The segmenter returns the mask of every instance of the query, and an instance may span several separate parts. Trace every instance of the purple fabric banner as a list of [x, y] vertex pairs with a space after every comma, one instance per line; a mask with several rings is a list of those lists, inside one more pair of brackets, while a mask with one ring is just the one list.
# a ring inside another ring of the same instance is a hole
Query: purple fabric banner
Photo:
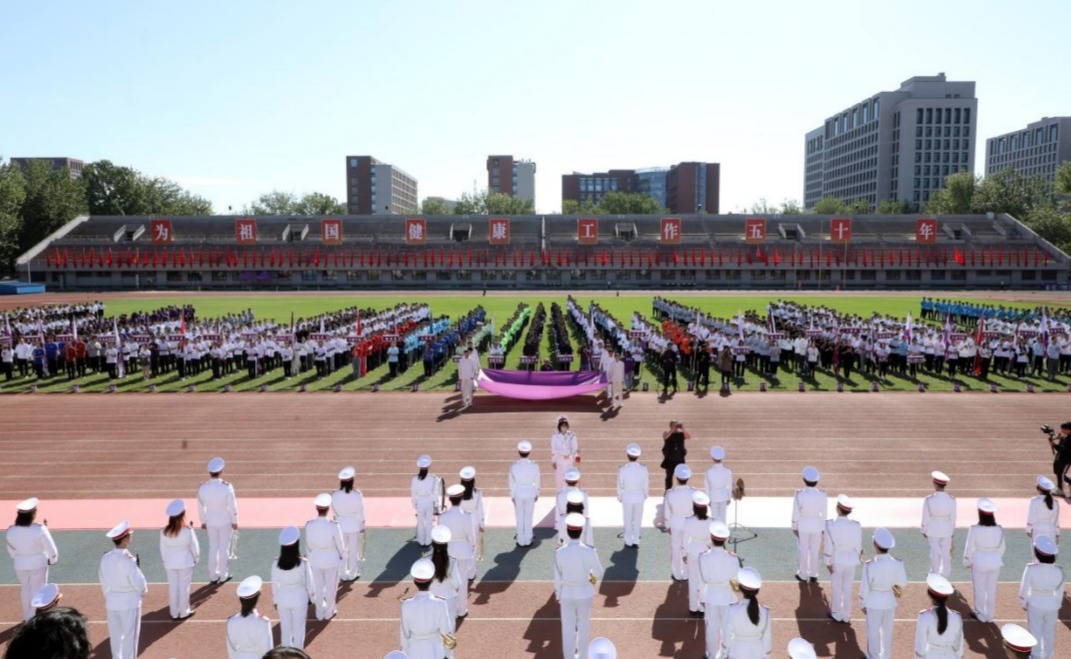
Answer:
[[594, 392], [607, 387], [608, 381], [603, 373], [592, 371], [569, 372], [563, 371], [532, 371], [481, 369], [477, 378], [480, 389], [506, 397], [527, 400], [547, 400], [563, 398]]

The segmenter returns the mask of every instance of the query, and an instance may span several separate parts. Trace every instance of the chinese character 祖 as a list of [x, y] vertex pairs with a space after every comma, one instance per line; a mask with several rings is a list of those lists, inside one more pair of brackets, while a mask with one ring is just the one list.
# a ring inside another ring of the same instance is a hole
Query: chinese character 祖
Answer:
[[253, 225], [248, 223], [243, 223], [239, 225], [239, 240], [254, 240], [254, 232]]

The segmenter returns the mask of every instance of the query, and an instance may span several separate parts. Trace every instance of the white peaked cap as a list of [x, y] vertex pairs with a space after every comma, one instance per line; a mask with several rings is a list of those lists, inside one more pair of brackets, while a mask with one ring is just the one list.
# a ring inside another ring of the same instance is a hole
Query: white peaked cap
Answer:
[[677, 465], [674, 470], [674, 477], [679, 480], [687, 480], [691, 478], [692, 473], [690, 467], [687, 465], [682, 463]]
[[720, 521], [714, 521], [710, 523], [709, 528], [710, 535], [715, 538], [722, 540], [728, 539], [730, 533], [727, 523]]
[[106, 533], [106, 537], [113, 540], [121, 538], [130, 532], [130, 527], [129, 522], [124, 520], [118, 524]]
[[692, 500], [694, 505], [703, 506], [708, 506], [710, 503], [710, 498], [705, 492], [701, 491], [697, 491], [693, 493]]
[[288, 526], [281, 530], [279, 537], [279, 544], [282, 546], [288, 546], [297, 543], [300, 539], [300, 530], [295, 526]]
[[452, 532], [448, 527], [440, 525], [433, 527], [431, 534], [432, 541], [439, 544], [445, 544], [450, 542], [452, 537]]
[[893, 534], [886, 528], [881, 527], [874, 530], [873, 542], [883, 549], [890, 550], [895, 547], [895, 540]]
[[817, 655], [813, 645], [802, 638], [798, 637], [791, 640], [788, 644], [787, 649], [790, 659], [816, 659]]
[[931, 477], [934, 482], [940, 484], [947, 484], [950, 480], [949, 476], [943, 472], [935, 470], [931, 472]]
[[207, 467], [207, 471], [210, 473], [216, 473], [220, 472], [224, 469], [225, 465], [225, 461], [220, 457], [214, 457], [208, 462]]
[[578, 481], [581, 477], [581, 473], [578, 469], [574, 468], [570, 468], [565, 471], [564, 479], [567, 481]]
[[1036, 479], [1036, 486], [1042, 490], [1047, 492], [1051, 492], [1056, 487], [1053, 481], [1045, 476], [1039, 475]]
[[31, 606], [36, 609], [46, 608], [54, 604], [60, 597], [60, 591], [58, 585], [54, 583], [47, 583], [37, 590], [32, 599]]
[[465, 466], [459, 471], [459, 475], [462, 480], [471, 480], [475, 478], [476, 474], [476, 469], [471, 466]]
[[417, 581], [429, 581], [434, 577], [435, 569], [433, 562], [429, 559], [425, 558], [421, 558], [412, 565], [410, 572], [411, 577]]
[[1011, 623], [1001, 626], [1001, 633], [1004, 643], [1012, 649], [1021, 652], [1028, 652], [1037, 645], [1037, 639], [1026, 629], [1017, 624]]
[[385, 655], [382, 659], [409, 659], [407, 654], [399, 650], [394, 650]]
[[737, 580], [741, 588], [752, 590], [757, 590], [761, 588], [762, 584], [761, 574], [754, 567], [745, 567], [740, 569], [737, 576]]
[[977, 507], [980, 511], [991, 514], [997, 512], [997, 505], [991, 499], [985, 498], [980, 498], [977, 502]]
[[641, 447], [635, 443], [630, 443], [626, 448], [626, 455], [633, 457], [640, 457], [642, 453]]
[[576, 529], [582, 529], [585, 527], [586, 519], [581, 513], [569, 513], [566, 517], [566, 524], [567, 528]]
[[246, 599], [258, 594], [261, 590], [263, 585], [263, 581], [261, 577], [254, 575], [244, 579], [237, 587], [237, 594], [239, 598]]
[[523, 440], [518, 443], [517, 447], [518, 453], [530, 453], [532, 450], [532, 445], [528, 440]]
[[938, 596], [947, 597], [951, 596], [954, 592], [954, 588], [948, 579], [939, 574], [928, 574], [926, 581], [928, 590]]
[[584, 494], [579, 490], [574, 489], [567, 492], [566, 499], [567, 503], [574, 504], [582, 504], [584, 501]]
[[710, 454], [712, 459], [720, 461], [725, 459], [725, 449], [720, 446], [715, 446], [710, 449]]
[[184, 513], [186, 509], [185, 504], [183, 499], [174, 499], [166, 506], [166, 513], [170, 518]]
[[339, 473], [338, 478], [343, 481], [350, 480], [354, 479], [356, 474], [356, 470], [353, 466], [349, 466], [342, 469]]
[[448, 487], [445, 492], [447, 497], [458, 497], [463, 495], [465, 491], [464, 486], [459, 484], [453, 484]]
[[19, 502], [16, 506], [16, 510], [23, 513], [35, 510], [39, 504], [39, 499], [36, 497], [32, 497]]
[[330, 494], [326, 493], [320, 493], [315, 497], [314, 502], [315, 507], [319, 509], [323, 509], [330, 508], [332, 504], [332, 498]]
[[426, 455], [423, 455], [418, 458], [416, 463], [419, 468], [428, 468], [432, 464], [432, 460], [430, 456]]
[[844, 494], [838, 494], [836, 501], [838, 506], [848, 511], [852, 510], [854, 506], [852, 499], [848, 495]]
[[600, 637], [592, 640], [588, 648], [587, 659], [617, 659], [617, 654], [616, 648], [610, 640], [604, 637]]
[[1058, 547], [1051, 537], [1044, 535], [1039, 535], [1033, 539], [1033, 546], [1037, 552], [1050, 556], [1056, 556], [1058, 553]]
[[811, 466], [806, 466], [802, 471], [802, 477], [805, 481], [812, 482], [818, 482], [820, 479], [820, 473], [815, 467]]

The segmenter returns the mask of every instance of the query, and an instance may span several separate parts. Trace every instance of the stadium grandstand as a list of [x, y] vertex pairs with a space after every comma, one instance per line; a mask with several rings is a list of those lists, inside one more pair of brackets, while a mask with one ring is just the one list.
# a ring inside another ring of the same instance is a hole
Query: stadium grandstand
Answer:
[[933, 217], [866, 215], [852, 217], [709, 215], [681, 216], [528, 216], [498, 217], [474, 216], [194, 217], [78, 216], [18, 259], [19, 275], [55, 290], [173, 289], [177, 290], [442, 288], [662, 288], [745, 289], [749, 288], [956, 289], [967, 288], [1066, 289], [1070, 258], [1010, 215], [992, 214]]

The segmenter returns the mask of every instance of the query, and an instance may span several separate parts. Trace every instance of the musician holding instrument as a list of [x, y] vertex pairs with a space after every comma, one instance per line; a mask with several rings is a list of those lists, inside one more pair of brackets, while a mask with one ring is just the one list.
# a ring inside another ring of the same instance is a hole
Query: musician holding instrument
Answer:
[[560, 603], [563, 644], [563, 657], [570, 658], [577, 656], [578, 648], [586, 648], [589, 642], [592, 608], [596, 583], [604, 576], [604, 570], [598, 557], [596, 550], [581, 543], [580, 539], [587, 521], [581, 513], [571, 513], [564, 519], [569, 542], [555, 552], [554, 588], [556, 597]]
[[332, 493], [332, 507], [335, 518], [342, 532], [346, 548], [341, 569], [340, 580], [344, 582], [352, 582], [359, 578], [361, 573], [360, 563], [364, 558], [365, 532], [365, 519], [363, 495], [360, 490], [354, 489], [355, 468], [349, 465], [339, 472], [339, 489]]
[[433, 595], [429, 591], [432, 580], [435, 574], [435, 566], [430, 559], [420, 559], [413, 564], [410, 573], [418, 593], [402, 603], [400, 621], [400, 637], [401, 649], [409, 659], [446, 659], [457, 644], [454, 621], [450, 616], [446, 602], [442, 599]]
[[993, 622], [995, 614], [995, 602], [1000, 571], [1006, 546], [1002, 527], [996, 522], [995, 515], [998, 506], [990, 499], [983, 498], [977, 501], [978, 515], [978, 523], [969, 528], [964, 550], [963, 559], [964, 567], [971, 568], [974, 604], [971, 616], [982, 622]]
[[725, 544], [730, 534], [728, 526], [723, 521], [712, 521], [708, 526], [712, 547], [698, 557], [698, 570], [703, 590], [703, 598], [705, 609], [706, 657], [727, 657], [727, 629], [729, 609], [738, 599], [736, 592], [738, 585], [735, 580], [740, 567], [740, 558], [725, 548]]
[[[477, 538], [477, 553], [476, 557], [479, 562], [483, 559], [483, 551], [485, 519], [482, 491], [475, 487], [476, 469], [470, 465], [460, 469], [459, 475], [464, 491], [461, 503], [461, 509], [471, 514], [474, 531], [473, 535]], [[475, 563], [471, 563], [468, 579], [475, 579], [476, 575]]]
[[892, 556], [888, 553], [896, 544], [891, 532], [884, 528], [877, 528], [873, 535], [873, 546], [878, 554], [863, 564], [859, 593], [860, 606], [866, 617], [867, 639], [867, 658], [872, 659], [889, 659], [891, 655], [893, 624], [898, 601], [907, 582], [907, 577], [903, 561]]

